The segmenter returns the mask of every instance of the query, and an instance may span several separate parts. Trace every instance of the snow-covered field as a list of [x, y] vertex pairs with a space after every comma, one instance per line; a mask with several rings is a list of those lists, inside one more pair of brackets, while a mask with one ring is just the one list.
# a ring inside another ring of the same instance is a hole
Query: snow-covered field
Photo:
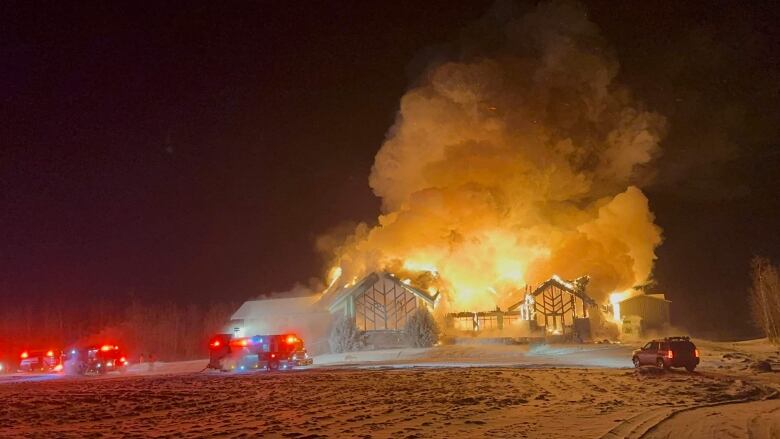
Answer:
[[761, 342], [731, 344], [696, 341], [705, 356], [699, 373], [644, 368], [638, 371], [630, 367], [631, 347], [619, 345], [509, 346], [465, 345], [319, 356], [315, 367], [294, 372], [229, 374], [200, 372], [206, 361], [158, 364], [150, 371], [146, 365], [133, 366], [127, 374], [105, 377], [76, 377], [41, 375], [9, 375], [0, 377], [0, 437], [401, 437], [628, 437], [780, 437], [780, 400], [772, 398], [780, 384], [780, 372], [758, 373], [751, 366], [758, 360], [769, 359], [777, 370], [780, 356], [776, 348]]

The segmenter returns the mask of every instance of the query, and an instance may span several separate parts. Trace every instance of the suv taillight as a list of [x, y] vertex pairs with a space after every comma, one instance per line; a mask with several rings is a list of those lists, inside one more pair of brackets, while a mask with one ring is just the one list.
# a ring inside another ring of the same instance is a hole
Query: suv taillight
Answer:
[[694, 352], [695, 357], [697, 358], [701, 357], [700, 356], [698, 349], [695, 349]]
[[673, 359], [674, 355], [673, 356], [673, 351], [671, 350], [670, 349], [667, 353], [666, 357], [669, 359]]

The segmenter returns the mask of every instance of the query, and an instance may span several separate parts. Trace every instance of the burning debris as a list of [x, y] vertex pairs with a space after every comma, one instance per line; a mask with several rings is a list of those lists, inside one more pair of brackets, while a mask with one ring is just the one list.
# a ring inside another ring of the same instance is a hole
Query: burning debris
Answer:
[[[398, 116], [375, 160], [369, 183], [384, 205], [376, 227], [361, 224], [344, 240], [325, 237], [320, 242], [335, 262], [326, 291], [352, 285], [368, 272], [391, 272], [426, 291], [443, 292], [442, 307], [451, 312], [487, 310], [512, 306], [517, 300], [518, 285], [538, 285], [555, 272], [569, 279], [588, 272], [590, 300], [606, 306], [610, 292], [626, 290], [649, 279], [662, 233], [639, 186], [650, 178], [653, 158], [660, 154], [659, 142], [664, 132], [664, 117], [646, 110], [615, 79], [619, 65], [597, 29], [579, 6], [562, 2], [543, 3], [524, 15], [494, 11], [477, 24], [448, 53], [431, 63], [401, 100]], [[576, 290], [560, 280], [556, 288]], [[563, 323], [552, 323], [562, 332]]]

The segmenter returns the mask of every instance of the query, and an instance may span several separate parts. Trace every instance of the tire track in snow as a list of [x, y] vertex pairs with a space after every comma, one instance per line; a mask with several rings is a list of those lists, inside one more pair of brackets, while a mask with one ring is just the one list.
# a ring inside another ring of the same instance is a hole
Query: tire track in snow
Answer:
[[[721, 406], [742, 404], [778, 398], [778, 391], [760, 384], [745, 382], [754, 387], [759, 391], [746, 397], [731, 400], [682, 406], [683, 407], [665, 407], [655, 408], [640, 413], [624, 421], [601, 437], [603, 439], [635, 439], [650, 438], [666, 423], [674, 419], [677, 415], [697, 410]], [[698, 374], [704, 377], [723, 379], [744, 380], [743, 378], [716, 373], [707, 372]]]

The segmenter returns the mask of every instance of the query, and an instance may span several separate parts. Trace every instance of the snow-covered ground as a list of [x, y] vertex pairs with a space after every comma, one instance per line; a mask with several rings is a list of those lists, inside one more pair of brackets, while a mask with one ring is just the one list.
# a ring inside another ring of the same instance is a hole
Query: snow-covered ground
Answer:
[[315, 357], [315, 364], [332, 366], [337, 365], [355, 365], [363, 367], [375, 366], [380, 367], [400, 367], [423, 366], [433, 367], [482, 366], [521, 366], [528, 367], [561, 366], [606, 367], [612, 368], [632, 367], [631, 354], [633, 347], [616, 344], [611, 345], [593, 344], [551, 345], [511, 345], [489, 344], [463, 344], [442, 346], [429, 349], [404, 349], [372, 351], [343, 354], [328, 354]]
[[0, 377], [0, 437], [402, 437], [652, 437], [780, 437], [780, 399], [771, 399], [780, 385], [780, 372], [759, 373], [753, 368], [757, 360], [767, 360], [780, 370], [778, 349], [764, 342], [718, 343], [696, 341], [703, 355], [703, 364], [695, 374], [646, 368], [637, 371], [630, 367], [631, 346], [613, 345], [509, 346], [499, 345], [462, 345], [318, 356], [314, 367], [293, 372], [228, 374], [201, 371], [206, 362], [157, 363], [152, 371], [145, 365], [134, 365], [126, 374], [103, 377], [76, 377], [45, 375], [8, 375]]

